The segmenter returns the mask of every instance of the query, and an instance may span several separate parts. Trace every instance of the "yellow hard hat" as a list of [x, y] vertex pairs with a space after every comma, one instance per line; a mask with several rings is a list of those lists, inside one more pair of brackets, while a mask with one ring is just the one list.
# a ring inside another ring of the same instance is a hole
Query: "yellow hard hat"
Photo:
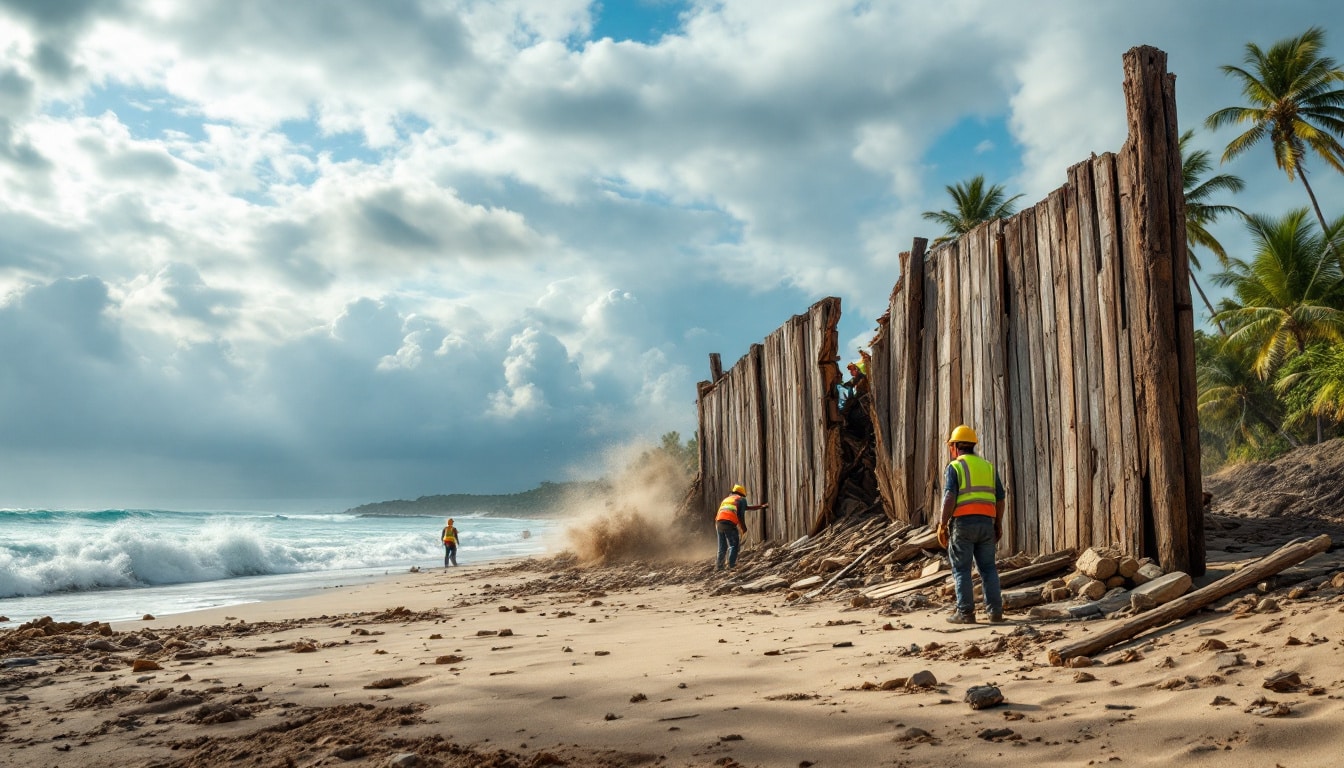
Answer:
[[965, 443], [978, 444], [978, 438], [974, 430], [968, 426], [964, 425], [958, 425], [952, 432], [948, 442], [949, 444], [960, 443]]
[[746, 496], [747, 492], [743, 486], [739, 484], [735, 484], [732, 488], [731, 492], [735, 494]]

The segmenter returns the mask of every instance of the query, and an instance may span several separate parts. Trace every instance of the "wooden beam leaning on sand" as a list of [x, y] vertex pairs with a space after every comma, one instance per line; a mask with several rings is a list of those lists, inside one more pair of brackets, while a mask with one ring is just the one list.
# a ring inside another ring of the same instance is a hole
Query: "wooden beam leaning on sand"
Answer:
[[1331, 537], [1323, 534], [1311, 539], [1290, 542], [1267, 556], [1229, 575], [1154, 609], [1117, 623], [1086, 638], [1049, 649], [1048, 656], [1051, 665], [1062, 666], [1070, 658], [1078, 656], [1090, 656], [1147, 630], [1181, 618], [1226, 596], [1251, 587], [1260, 581], [1326, 550], [1331, 546]]

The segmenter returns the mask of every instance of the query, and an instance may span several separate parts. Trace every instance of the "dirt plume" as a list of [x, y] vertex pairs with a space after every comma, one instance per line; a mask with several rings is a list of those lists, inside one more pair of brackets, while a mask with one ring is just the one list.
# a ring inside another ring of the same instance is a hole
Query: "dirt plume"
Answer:
[[611, 452], [607, 464], [620, 468], [610, 474], [610, 491], [604, 496], [567, 499], [566, 513], [573, 522], [564, 533], [571, 549], [581, 565], [608, 565], [639, 560], [684, 560], [693, 557], [687, 550], [687, 534], [684, 520], [678, 520], [677, 511], [691, 482], [689, 472], [675, 457], [661, 450], [639, 452], [638, 449], [624, 448]]

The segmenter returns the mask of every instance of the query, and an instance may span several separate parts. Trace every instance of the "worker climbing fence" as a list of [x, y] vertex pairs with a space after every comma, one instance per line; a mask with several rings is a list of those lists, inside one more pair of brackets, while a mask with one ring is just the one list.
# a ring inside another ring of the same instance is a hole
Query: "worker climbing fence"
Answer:
[[891, 518], [924, 523], [939, 514], [946, 436], [957, 423], [971, 424], [981, 435], [980, 453], [998, 467], [1009, 489], [1007, 521], [1000, 551], [1048, 552], [1076, 546], [1111, 545], [1157, 557], [1164, 569], [1203, 572], [1204, 556], [1192, 317], [1173, 76], [1167, 75], [1165, 53], [1141, 46], [1123, 57], [1129, 136], [1119, 153], [1095, 156], [1068, 169], [1068, 183], [1010, 219], [986, 223], [959, 239], [928, 251], [920, 238], [902, 258], [902, 273], [872, 346], [871, 387], [879, 490]]

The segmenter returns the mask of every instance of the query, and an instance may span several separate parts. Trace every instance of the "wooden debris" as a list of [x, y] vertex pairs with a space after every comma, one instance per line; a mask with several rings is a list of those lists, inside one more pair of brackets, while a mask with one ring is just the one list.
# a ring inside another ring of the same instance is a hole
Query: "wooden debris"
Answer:
[[1181, 618], [1226, 596], [1250, 587], [1263, 579], [1327, 550], [1331, 543], [1330, 537], [1323, 534], [1309, 540], [1291, 542], [1262, 559], [1236, 572], [1152, 610], [1119, 622], [1104, 630], [1091, 633], [1088, 637], [1049, 649], [1048, 656], [1050, 663], [1057, 666], [1062, 665], [1073, 656], [1086, 655], [1090, 656], [1147, 630]]

